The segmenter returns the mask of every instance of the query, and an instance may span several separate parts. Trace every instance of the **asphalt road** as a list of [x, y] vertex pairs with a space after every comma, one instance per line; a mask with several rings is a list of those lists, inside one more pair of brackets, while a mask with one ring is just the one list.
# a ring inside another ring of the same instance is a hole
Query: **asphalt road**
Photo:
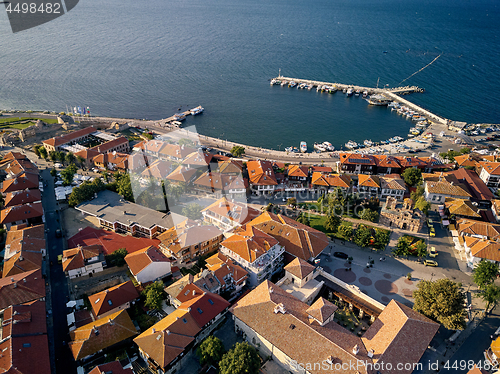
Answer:
[[468, 372], [468, 366], [465, 370], [463, 367], [473, 363], [484, 367], [485, 360], [483, 352], [490, 346], [492, 341], [490, 337], [500, 325], [500, 305], [497, 305], [484, 319], [472, 333], [447, 363], [448, 368], [444, 368], [438, 373], [443, 374], [463, 374]]
[[60, 213], [57, 208], [57, 204], [54, 192], [54, 183], [53, 178], [50, 174], [50, 169], [46, 169], [40, 172], [42, 180], [47, 184], [42, 195], [42, 201], [46, 220], [45, 227], [48, 231], [46, 235], [46, 246], [49, 258], [50, 270], [50, 295], [46, 296], [51, 299], [52, 315], [52, 321], [49, 320], [48, 327], [52, 329], [50, 345], [52, 359], [55, 358], [55, 372], [59, 374], [69, 374], [76, 373], [76, 364], [67, 345], [69, 340], [68, 329], [66, 319], [66, 303], [68, 299], [68, 286], [66, 276], [62, 270], [62, 266], [57, 262], [57, 256], [63, 252], [64, 246], [64, 238], [56, 238], [55, 233], [56, 229], [61, 229], [60, 219]]

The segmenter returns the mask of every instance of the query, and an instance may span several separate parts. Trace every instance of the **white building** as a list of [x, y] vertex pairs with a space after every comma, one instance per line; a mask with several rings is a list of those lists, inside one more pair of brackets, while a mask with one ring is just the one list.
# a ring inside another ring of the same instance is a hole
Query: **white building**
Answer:
[[100, 245], [94, 245], [88, 246], [74, 248], [63, 251], [63, 255], [62, 262], [63, 270], [66, 274], [71, 279], [83, 276], [91, 276], [96, 273], [103, 271], [103, 269], [105, 262]]
[[125, 258], [130, 271], [138, 283], [143, 284], [141, 283], [153, 282], [164, 277], [169, 275], [171, 272], [171, 264], [169, 259], [159, 250], [155, 246], [150, 246], [127, 255]]

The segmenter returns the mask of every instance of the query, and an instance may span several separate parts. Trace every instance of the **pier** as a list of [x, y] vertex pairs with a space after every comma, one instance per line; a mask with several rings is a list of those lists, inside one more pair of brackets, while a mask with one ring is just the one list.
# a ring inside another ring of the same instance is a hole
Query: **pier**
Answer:
[[398, 102], [405, 106], [406, 106], [415, 111], [417, 111], [431, 120], [440, 124], [447, 125], [449, 121], [448, 120], [433, 113], [401, 97], [400, 95], [408, 94], [418, 92], [424, 92], [424, 89], [417, 86], [408, 86], [392, 88], [380, 88], [366, 87], [355, 85], [319, 81], [287, 77], [279, 76], [272, 79], [279, 81], [294, 82], [298, 85], [304, 83], [315, 87], [322, 86], [330, 86], [335, 87], [339, 90], [349, 89], [358, 90], [361, 92], [366, 91], [369, 95], [378, 94], [382, 94], [394, 101]]

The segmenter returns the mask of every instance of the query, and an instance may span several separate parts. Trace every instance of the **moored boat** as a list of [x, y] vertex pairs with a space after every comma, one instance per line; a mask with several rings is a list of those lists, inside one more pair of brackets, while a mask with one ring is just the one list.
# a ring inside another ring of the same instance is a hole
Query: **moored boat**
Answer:
[[347, 96], [352, 96], [354, 92], [352, 88], [349, 88], [346, 93], [347, 93]]
[[392, 100], [391, 100], [384, 96], [379, 94], [375, 95], [372, 95], [367, 97], [365, 100], [367, 100], [370, 105], [381, 106], [385, 106], [389, 104]]
[[204, 110], [205, 109], [201, 106], [199, 106], [197, 107], [190, 110], [190, 111], [193, 116], [196, 115], [197, 115], [203, 112]]
[[370, 140], [364, 140], [364, 145], [368, 147], [371, 147], [373, 144], [374, 143]]
[[300, 151], [303, 153], [307, 152], [307, 143], [305, 141], [301, 141], [300, 144]]

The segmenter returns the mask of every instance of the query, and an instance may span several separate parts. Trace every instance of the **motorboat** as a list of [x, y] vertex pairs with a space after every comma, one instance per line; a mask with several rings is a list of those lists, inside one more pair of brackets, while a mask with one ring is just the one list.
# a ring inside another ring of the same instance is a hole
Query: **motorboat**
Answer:
[[315, 149], [320, 152], [326, 152], [326, 147], [322, 144], [324, 143], [314, 143], [314, 149]]
[[347, 96], [352, 96], [354, 92], [352, 88], [349, 88], [346, 93], [347, 93]]
[[205, 109], [201, 106], [199, 106], [197, 107], [190, 110], [190, 111], [193, 116], [196, 115], [201, 114], [204, 110]]
[[373, 146], [373, 142], [370, 140], [364, 140], [364, 145], [368, 147], [369, 147]]
[[301, 141], [300, 144], [300, 151], [303, 153], [307, 152], [307, 143], [305, 141]]
[[365, 100], [367, 100], [370, 105], [381, 106], [387, 106], [392, 100], [389, 99], [382, 95], [378, 94], [374, 95], [372, 95], [366, 98]]

